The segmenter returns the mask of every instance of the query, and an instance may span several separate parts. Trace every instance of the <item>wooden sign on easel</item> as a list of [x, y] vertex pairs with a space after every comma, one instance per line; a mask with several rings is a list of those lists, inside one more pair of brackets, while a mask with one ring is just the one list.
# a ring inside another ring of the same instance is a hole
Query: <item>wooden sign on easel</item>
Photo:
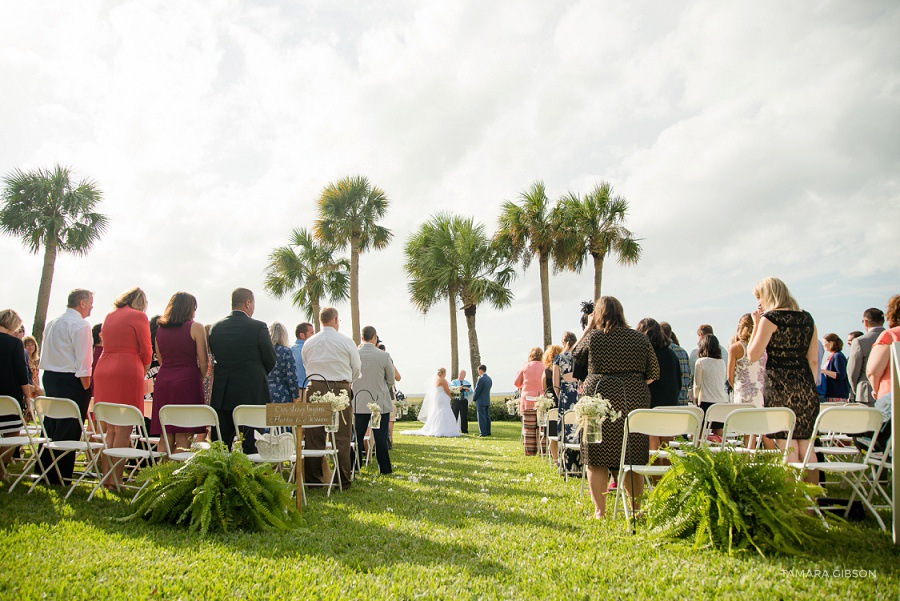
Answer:
[[290, 426], [295, 428], [296, 454], [295, 471], [296, 494], [297, 510], [302, 513], [302, 507], [304, 462], [302, 458], [302, 430], [297, 431], [296, 429], [305, 425], [325, 426], [332, 424], [332, 413], [331, 406], [326, 403], [270, 403], [266, 405], [266, 426]]

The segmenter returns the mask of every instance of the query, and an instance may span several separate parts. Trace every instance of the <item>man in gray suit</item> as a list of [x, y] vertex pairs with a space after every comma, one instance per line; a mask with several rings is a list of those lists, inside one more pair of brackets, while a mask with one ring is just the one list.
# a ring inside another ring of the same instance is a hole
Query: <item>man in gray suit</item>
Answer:
[[863, 313], [863, 324], [866, 330], [865, 334], [854, 339], [849, 352], [847, 371], [851, 390], [851, 397], [855, 396], [856, 402], [864, 403], [870, 406], [874, 406], [874, 398], [871, 387], [866, 375], [866, 365], [870, 354], [875, 342], [884, 328], [884, 314], [880, 309], [870, 308]]
[[352, 383], [357, 445], [361, 467], [364, 463], [364, 452], [363, 443], [370, 420], [371, 412], [367, 405], [374, 400], [381, 410], [382, 418], [379, 428], [373, 430], [376, 457], [381, 474], [391, 474], [392, 470], [389, 454], [388, 439], [392, 403], [389, 390], [398, 379], [390, 355], [376, 347], [377, 333], [374, 327], [368, 325], [362, 329], [363, 344], [358, 348], [361, 362], [361, 376]]

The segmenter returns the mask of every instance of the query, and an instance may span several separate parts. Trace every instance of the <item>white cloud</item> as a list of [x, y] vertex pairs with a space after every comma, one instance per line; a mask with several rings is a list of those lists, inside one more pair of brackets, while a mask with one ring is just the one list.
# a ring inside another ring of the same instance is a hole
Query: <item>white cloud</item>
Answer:
[[[136, 283], [146, 287], [155, 313], [176, 289], [193, 290], [201, 300], [199, 319], [211, 322], [227, 312], [229, 290], [243, 284], [258, 290], [260, 317], [294, 324], [300, 312], [261, 293], [267, 254], [295, 227], [313, 224], [316, 197], [326, 183], [350, 174], [366, 174], [393, 201], [386, 223], [397, 236], [390, 249], [362, 256], [362, 321], [377, 325], [396, 357], [408, 390], [417, 390], [435, 366], [449, 366], [446, 305], [419, 317], [405, 299], [402, 246], [407, 235], [431, 213], [445, 209], [473, 215], [493, 229], [500, 203], [542, 178], [554, 196], [608, 179], [631, 203], [629, 225], [644, 241], [644, 259], [630, 269], [606, 262], [603, 290], [621, 297], [632, 323], [649, 314], [671, 321], [688, 346], [697, 323], [709, 321], [724, 335], [752, 304], [749, 289], [764, 274], [784, 276], [827, 331], [855, 329], [862, 308], [883, 305], [897, 279], [898, 243], [894, 215], [900, 206], [896, 175], [900, 161], [900, 76], [896, 64], [900, 12], [892, 3], [706, 3], [484, 3], [255, 5], [241, 2], [147, 2], [14, 5], [0, 7], [0, 75], [8, 85], [0, 100], [0, 171], [65, 163], [101, 184], [112, 228], [87, 258], [59, 258], [50, 313], [57, 313], [68, 288], [87, 285], [98, 291], [97, 316], [116, 293]], [[513, 283], [517, 302], [504, 313], [485, 307], [477, 313], [482, 353], [502, 391], [510, 388], [514, 369], [540, 337], [540, 299], [535, 266]], [[31, 316], [41, 263], [13, 240], [0, 237], [0, 253], [12, 259], [2, 302]], [[557, 274], [550, 285], [555, 339], [564, 328], [577, 330], [578, 304], [591, 295], [591, 265], [581, 275]], [[460, 363], [468, 367], [465, 325], [460, 314]]]

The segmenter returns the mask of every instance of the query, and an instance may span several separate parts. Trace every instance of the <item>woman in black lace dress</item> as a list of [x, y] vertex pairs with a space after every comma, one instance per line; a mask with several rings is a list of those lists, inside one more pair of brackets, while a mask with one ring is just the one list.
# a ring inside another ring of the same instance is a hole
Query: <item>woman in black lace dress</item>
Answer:
[[[748, 351], [750, 363], [757, 361], [765, 351], [767, 356], [764, 393], [764, 407], [787, 407], [793, 410], [796, 416], [793, 449], [788, 456], [789, 462], [799, 462], [805, 455], [819, 410], [819, 401], [816, 385], [819, 373], [817, 335], [814, 320], [808, 312], [800, 310], [797, 302], [782, 281], [771, 276], [760, 281], [753, 290], [760, 306], [753, 312], [754, 328]], [[772, 435], [783, 450], [786, 433]], [[804, 478], [809, 482], [818, 482], [818, 475], [814, 472], [808, 472]]]

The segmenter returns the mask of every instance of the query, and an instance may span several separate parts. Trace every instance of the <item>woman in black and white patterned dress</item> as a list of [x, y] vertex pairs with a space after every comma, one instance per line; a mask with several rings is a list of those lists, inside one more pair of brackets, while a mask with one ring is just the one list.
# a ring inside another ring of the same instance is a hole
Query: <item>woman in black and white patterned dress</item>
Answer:
[[[659, 378], [659, 366], [651, 344], [647, 336], [628, 327], [621, 303], [613, 297], [604, 296], [597, 300], [591, 323], [572, 354], [576, 363], [588, 365], [588, 375], [582, 388], [582, 395], [600, 395], [609, 400], [614, 411], [620, 412], [623, 416], [615, 421], [605, 421], [602, 426], [602, 443], [582, 443], [582, 459], [588, 465], [588, 482], [595, 509], [594, 517], [599, 519], [605, 515], [606, 493], [610, 470], [617, 473], [620, 460], [625, 418], [631, 410], [650, 407], [651, 399], [648, 383]], [[649, 459], [649, 443], [647, 435], [633, 434], [629, 436], [626, 462], [630, 464], [646, 464]], [[631, 478], [625, 478], [623, 483], [617, 476], [617, 482], [625, 484], [626, 490], [636, 498], [643, 492], [643, 478], [635, 477], [632, 488]]]

